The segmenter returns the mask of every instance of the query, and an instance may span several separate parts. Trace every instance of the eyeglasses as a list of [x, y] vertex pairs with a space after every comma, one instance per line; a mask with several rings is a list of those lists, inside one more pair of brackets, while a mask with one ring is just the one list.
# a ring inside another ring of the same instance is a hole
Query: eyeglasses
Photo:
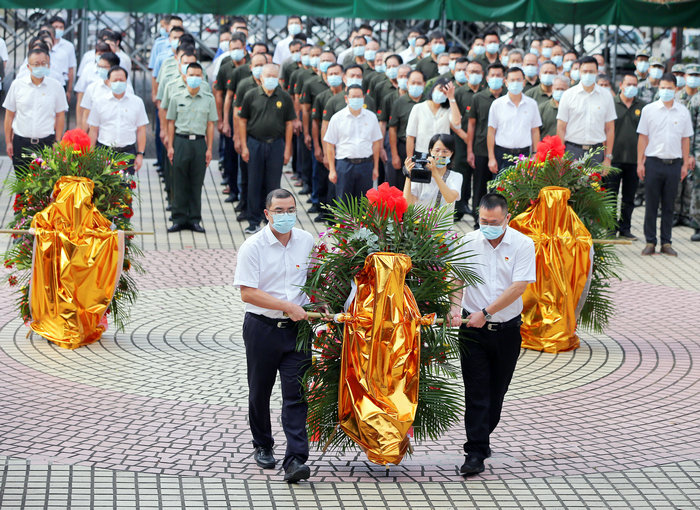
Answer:
[[449, 155], [453, 152], [448, 149], [432, 149], [431, 153], [434, 155]]
[[285, 213], [290, 214], [295, 214], [297, 211], [296, 207], [294, 207], [287, 209], [283, 209], [277, 208], [268, 212], [272, 214], [281, 214]]

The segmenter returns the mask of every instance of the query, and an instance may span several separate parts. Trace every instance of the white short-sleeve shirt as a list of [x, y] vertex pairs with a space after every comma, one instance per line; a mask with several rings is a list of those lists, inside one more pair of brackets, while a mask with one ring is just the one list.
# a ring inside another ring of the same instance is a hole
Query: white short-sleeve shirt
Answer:
[[[506, 227], [505, 235], [495, 249], [484, 236], [480, 230], [476, 230], [465, 235], [462, 240], [461, 249], [474, 256], [468, 260], [473, 264], [473, 269], [480, 278], [483, 283], [468, 286], [463, 290], [462, 307], [469, 313], [477, 312], [491, 304], [513, 283], [525, 281], [531, 283], [536, 281], [535, 246], [531, 238], [510, 227]], [[507, 307], [494, 314], [491, 322], [507, 322], [521, 313], [523, 309], [523, 302], [521, 296]]]
[[[110, 87], [103, 80], [99, 79], [90, 83], [85, 90], [80, 105], [83, 108], [87, 110], [91, 110], [96, 100], [105, 99], [113, 95]], [[127, 79], [127, 85], [126, 94], [135, 94], [131, 84]]]
[[489, 110], [488, 121], [488, 126], [495, 128], [495, 144], [508, 149], [515, 149], [528, 147], [532, 145], [531, 129], [540, 127], [542, 123], [537, 102], [523, 93], [517, 107], [510, 97], [509, 93], [494, 100]]
[[[439, 189], [435, 179], [431, 178], [430, 183], [421, 183], [411, 182], [411, 194], [418, 198], [416, 203], [428, 208], [435, 208]], [[456, 201], [460, 200], [463, 177], [461, 174], [455, 171], [450, 171], [445, 182], [450, 189], [457, 191], [459, 195], [454, 203], [448, 203], [442, 198], [438, 207], [446, 207], [452, 214]]]
[[661, 100], [657, 100], [643, 107], [637, 129], [638, 133], [648, 136], [649, 141], [645, 151], [645, 156], [663, 159], [674, 159], [683, 157], [681, 139], [693, 136], [693, 127], [691, 117], [687, 108], [678, 101], [674, 101], [672, 107], [667, 109]]
[[37, 86], [32, 82], [31, 76], [27, 75], [12, 82], [3, 106], [7, 110], [15, 113], [12, 125], [13, 132], [19, 136], [27, 138], [45, 138], [55, 133], [55, 120], [58, 113], [65, 112], [68, 108], [64, 89], [60, 83], [50, 77], [45, 77]]
[[[290, 239], [286, 246], [282, 245], [273, 234], [269, 224], [259, 232], [248, 238], [243, 244], [238, 252], [233, 286], [239, 287], [244, 286], [259, 289], [276, 298], [291, 302], [301, 306], [309, 302], [308, 297], [300, 289], [306, 282], [310, 257], [314, 244], [313, 236], [308, 232], [294, 227]], [[245, 311], [276, 319], [285, 317], [282, 311], [262, 308], [246, 302]]]
[[104, 100], [94, 102], [87, 121], [90, 126], [99, 128], [97, 141], [104, 145], [112, 147], [125, 147], [136, 143], [137, 139], [136, 133], [138, 128], [149, 123], [144, 104], [141, 98], [126, 92], [122, 98], [117, 98], [113, 94]]
[[592, 145], [602, 143], [606, 141], [605, 123], [617, 119], [614, 103], [613, 96], [608, 89], [595, 85], [591, 92], [586, 92], [580, 83], [564, 91], [560, 101], [556, 119], [567, 123], [565, 141], [583, 145]]
[[415, 152], [427, 153], [430, 140], [435, 134], [450, 134], [450, 108], [446, 108], [440, 107], [435, 114], [431, 111], [428, 100], [415, 105], [411, 111], [407, 122], [406, 135], [415, 137]]
[[332, 116], [329, 122], [324, 141], [335, 146], [335, 159], [354, 158], [364, 158], [373, 156], [372, 143], [383, 138], [377, 117], [373, 112], [363, 109], [357, 117], [351, 113], [349, 107], [345, 107]]

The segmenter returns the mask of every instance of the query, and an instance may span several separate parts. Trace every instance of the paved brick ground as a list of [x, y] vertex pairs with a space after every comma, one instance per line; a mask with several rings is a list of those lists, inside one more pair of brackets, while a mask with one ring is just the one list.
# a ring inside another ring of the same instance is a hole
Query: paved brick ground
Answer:
[[[217, 171], [212, 169], [205, 183], [204, 235], [187, 232], [167, 235], [162, 189], [151, 167], [140, 173], [141, 202], [135, 217], [137, 228], [156, 233], [142, 238], [147, 273], [139, 278], [141, 295], [126, 333], [107, 333], [101, 342], [75, 351], [62, 350], [35, 335], [27, 338], [27, 329], [13, 314], [13, 297], [3, 277], [0, 284], [0, 477], [0, 508], [272, 508], [310, 507], [337, 508], [578, 508], [694, 508], [700, 498], [700, 431], [697, 425], [699, 405], [696, 363], [700, 354], [700, 317], [686, 311], [700, 309], [700, 245], [689, 243], [690, 229], [676, 228], [673, 241], [682, 256], [640, 258], [641, 243], [619, 248], [625, 266], [613, 290], [620, 309], [605, 335], [582, 334], [581, 349], [556, 355], [522, 351], [501, 424], [493, 437], [493, 454], [483, 475], [464, 481], [456, 472], [462, 461], [463, 428], [457, 426], [438, 441], [417, 443], [414, 456], [387, 470], [367, 462], [361, 453], [311, 453], [312, 483], [291, 487], [281, 482], [281, 472], [259, 470], [252, 461], [249, 430], [246, 421], [246, 386], [241, 334], [242, 304], [231, 284], [236, 249], [244, 240], [243, 227], [235, 221], [232, 204], [224, 204]], [[273, 415], [279, 453], [285, 448], [279, 423], [279, 394], [276, 389]], [[11, 209], [7, 193], [0, 195], [0, 223], [5, 224]], [[316, 225], [303, 213], [299, 221], [307, 230], [316, 231]], [[8, 175], [8, 160], [0, 159], [0, 179]], [[636, 211], [635, 226], [640, 230], [641, 211]], [[464, 220], [458, 227], [467, 232], [472, 226]]]

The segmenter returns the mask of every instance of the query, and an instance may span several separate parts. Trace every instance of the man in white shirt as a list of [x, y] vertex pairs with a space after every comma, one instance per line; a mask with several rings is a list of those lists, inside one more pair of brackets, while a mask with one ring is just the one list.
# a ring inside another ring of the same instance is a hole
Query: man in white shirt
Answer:
[[[489, 437], [499, 422], [503, 403], [520, 352], [521, 340], [520, 328], [523, 305], [522, 296], [528, 284], [536, 281], [535, 250], [532, 239], [508, 226], [510, 218], [506, 199], [501, 194], [487, 193], [481, 200], [479, 207], [479, 229], [464, 236], [462, 247], [472, 258], [473, 266], [482, 283], [466, 286], [461, 294], [453, 297], [451, 311], [451, 326], [460, 326], [461, 362], [466, 398], [465, 418], [467, 441], [464, 445], [466, 460], [459, 471], [466, 476], [484, 471], [484, 461], [491, 453]], [[461, 325], [461, 317], [468, 317], [468, 324]]]
[[238, 253], [233, 286], [239, 287], [242, 301], [246, 303], [243, 333], [246, 352], [249, 395], [249, 421], [253, 439], [255, 461], [262, 469], [273, 469], [277, 463], [273, 453], [274, 439], [271, 432], [270, 397], [279, 370], [283, 400], [282, 425], [287, 441], [287, 448], [283, 463], [285, 482], [294, 483], [310, 477], [310, 470], [305, 464], [308, 458], [309, 447], [306, 429], [307, 404], [303, 397], [301, 380], [311, 361], [310, 351], [296, 349], [299, 322], [308, 318], [303, 306], [310, 301], [300, 288], [306, 283], [308, 266], [314, 243], [312, 234], [295, 227], [297, 206], [293, 195], [285, 189], [275, 189], [267, 195], [264, 212], [269, 224], [244, 242]]
[[8, 59], [9, 61], [9, 56], [5, 40], [0, 37], [0, 90], [2, 90], [2, 79], [4, 79], [5, 73], [5, 69]]
[[111, 147], [114, 151], [135, 156], [133, 165], [129, 165], [125, 171], [131, 174], [140, 169], [142, 165], [146, 142], [146, 127], [149, 123], [144, 104], [141, 98], [132, 94], [127, 94], [127, 85], [128, 81], [126, 70], [120, 67], [114, 67], [109, 71], [108, 79], [113, 94], [104, 100], [95, 102], [94, 106], [90, 111], [87, 122], [92, 145]]
[[557, 115], [557, 134], [566, 146], [566, 150], [576, 158], [581, 158], [586, 152], [604, 147], [603, 151], [596, 154], [595, 160], [607, 167], [611, 166], [615, 122], [617, 117], [612, 94], [607, 90], [600, 87], [595, 83], [598, 72], [598, 63], [595, 58], [587, 56], [580, 59], [580, 83], [565, 91], [561, 98]]
[[76, 53], [73, 43], [63, 38], [65, 30], [65, 20], [59, 16], [53, 16], [49, 21], [54, 30], [54, 45], [51, 52], [58, 53], [62, 53], [65, 57], [65, 61], [67, 62], [66, 79], [63, 84], [66, 89], [66, 94], [69, 102], [72, 94], [77, 64]]
[[539, 142], [539, 128], [542, 124], [536, 101], [522, 93], [524, 87], [525, 77], [522, 69], [513, 67], [508, 69], [506, 75], [507, 95], [495, 99], [490, 108], [488, 116], [487, 147], [489, 157], [488, 166], [491, 173], [495, 174], [514, 163], [505, 159], [505, 155], [517, 156], [521, 154], [528, 156]]
[[416, 42], [418, 37], [422, 35], [420, 31], [416, 29], [411, 29], [408, 33], [407, 39], [408, 47], [399, 54], [401, 57], [404, 63], [410, 62], [420, 55], [420, 53], [416, 51]]
[[4, 126], [7, 155], [12, 159], [16, 172], [18, 167], [29, 162], [28, 158], [23, 157], [24, 151], [37, 151], [61, 138], [65, 127], [65, 113], [68, 107], [64, 90], [60, 83], [48, 76], [50, 72], [50, 56], [44, 49], [34, 49], [29, 51], [27, 58], [29, 72], [25, 77], [14, 79], [2, 107], [6, 108]]
[[641, 255], [653, 255], [657, 242], [656, 230], [657, 212], [661, 203], [661, 224], [660, 228], [661, 246], [660, 253], [677, 257], [677, 252], [671, 247], [671, 238], [673, 221], [674, 203], [680, 181], [686, 178], [691, 162], [689, 154], [690, 138], [694, 133], [690, 114], [687, 108], [675, 99], [676, 77], [669, 73], [662, 76], [659, 83], [659, 99], [645, 106], [642, 111], [638, 126], [637, 172], [640, 179], [645, 181], [645, 206], [644, 233], [647, 243]]
[[373, 186], [373, 181], [378, 180], [379, 157], [383, 137], [376, 114], [363, 108], [364, 98], [362, 87], [358, 85], [350, 85], [347, 89], [346, 102], [348, 106], [335, 114], [330, 120], [324, 138], [329, 171], [329, 181], [336, 185], [336, 197], [342, 199], [349, 195], [360, 198]]
[[76, 115], [77, 127], [86, 131], [88, 130], [87, 119], [93, 104], [93, 98], [96, 93], [108, 96], [111, 94], [107, 77], [110, 69], [119, 65], [119, 58], [113, 53], [109, 51], [98, 56], [93, 75], [91, 78], [88, 70], [81, 75], [76, 86], [76, 94], [77, 104]]
[[282, 65], [290, 56], [289, 45], [295, 35], [300, 34], [303, 30], [302, 20], [300, 16], [290, 16], [287, 21], [287, 29], [288, 35], [276, 44], [272, 60], [273, 64]]

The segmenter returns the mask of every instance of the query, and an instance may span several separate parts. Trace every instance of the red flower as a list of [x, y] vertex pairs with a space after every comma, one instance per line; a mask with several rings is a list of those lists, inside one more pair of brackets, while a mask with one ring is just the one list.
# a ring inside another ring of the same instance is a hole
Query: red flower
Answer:
[[564, 156], [565, 152], [565, 147], [561, 140], [558, 136], [548, 136], [538, 143], [537, 147], [536, 162], [542, 162], [552, 158], [559, 158]]
[[61, 141], [61, 144], [65, 146], [72, 146], [74, 150], [80, 153], [84, 153], [90, 151], [90, 138], [88, 134], [81, 129], [74, 129], [65, 132]]
[[401, 221], [403, 215], [406, 211], [408, 207], [407, 202], [403, 194], [398, 188], [391, 186], [385, 182], [380, 185], [377, 189], [370, 189], [366, 194], [370, 203], [376, 206], [382, 216], [385, 217], [389, 211], [393, 211], [396, 221]]
[[126, 207], [124, 213], [123, 211], [123, 215], [125, 218], [129, 218], [133, 217], [134, 213], [132, 209], [130, 207]]
[[501, 192], [506, 190], [505, 189], [505, 188], [501, 186], [498, 186], [496, 189], [496, 190]]
[[8, 282], [10, 286], [14, 286], [17, 284], [17, 280], [18, 281], [16, 276], [13, 275], [8, 278]]
[[590, 175], [590, 179], [595, 182], [599, 182], [602, 180], [602, 176], [600, 173], [596, 172], [595, 172]]
[[137, 186], [136, 182], [134, 181], [130, 181], [129, 185], [131, 189], [135, 189]]

